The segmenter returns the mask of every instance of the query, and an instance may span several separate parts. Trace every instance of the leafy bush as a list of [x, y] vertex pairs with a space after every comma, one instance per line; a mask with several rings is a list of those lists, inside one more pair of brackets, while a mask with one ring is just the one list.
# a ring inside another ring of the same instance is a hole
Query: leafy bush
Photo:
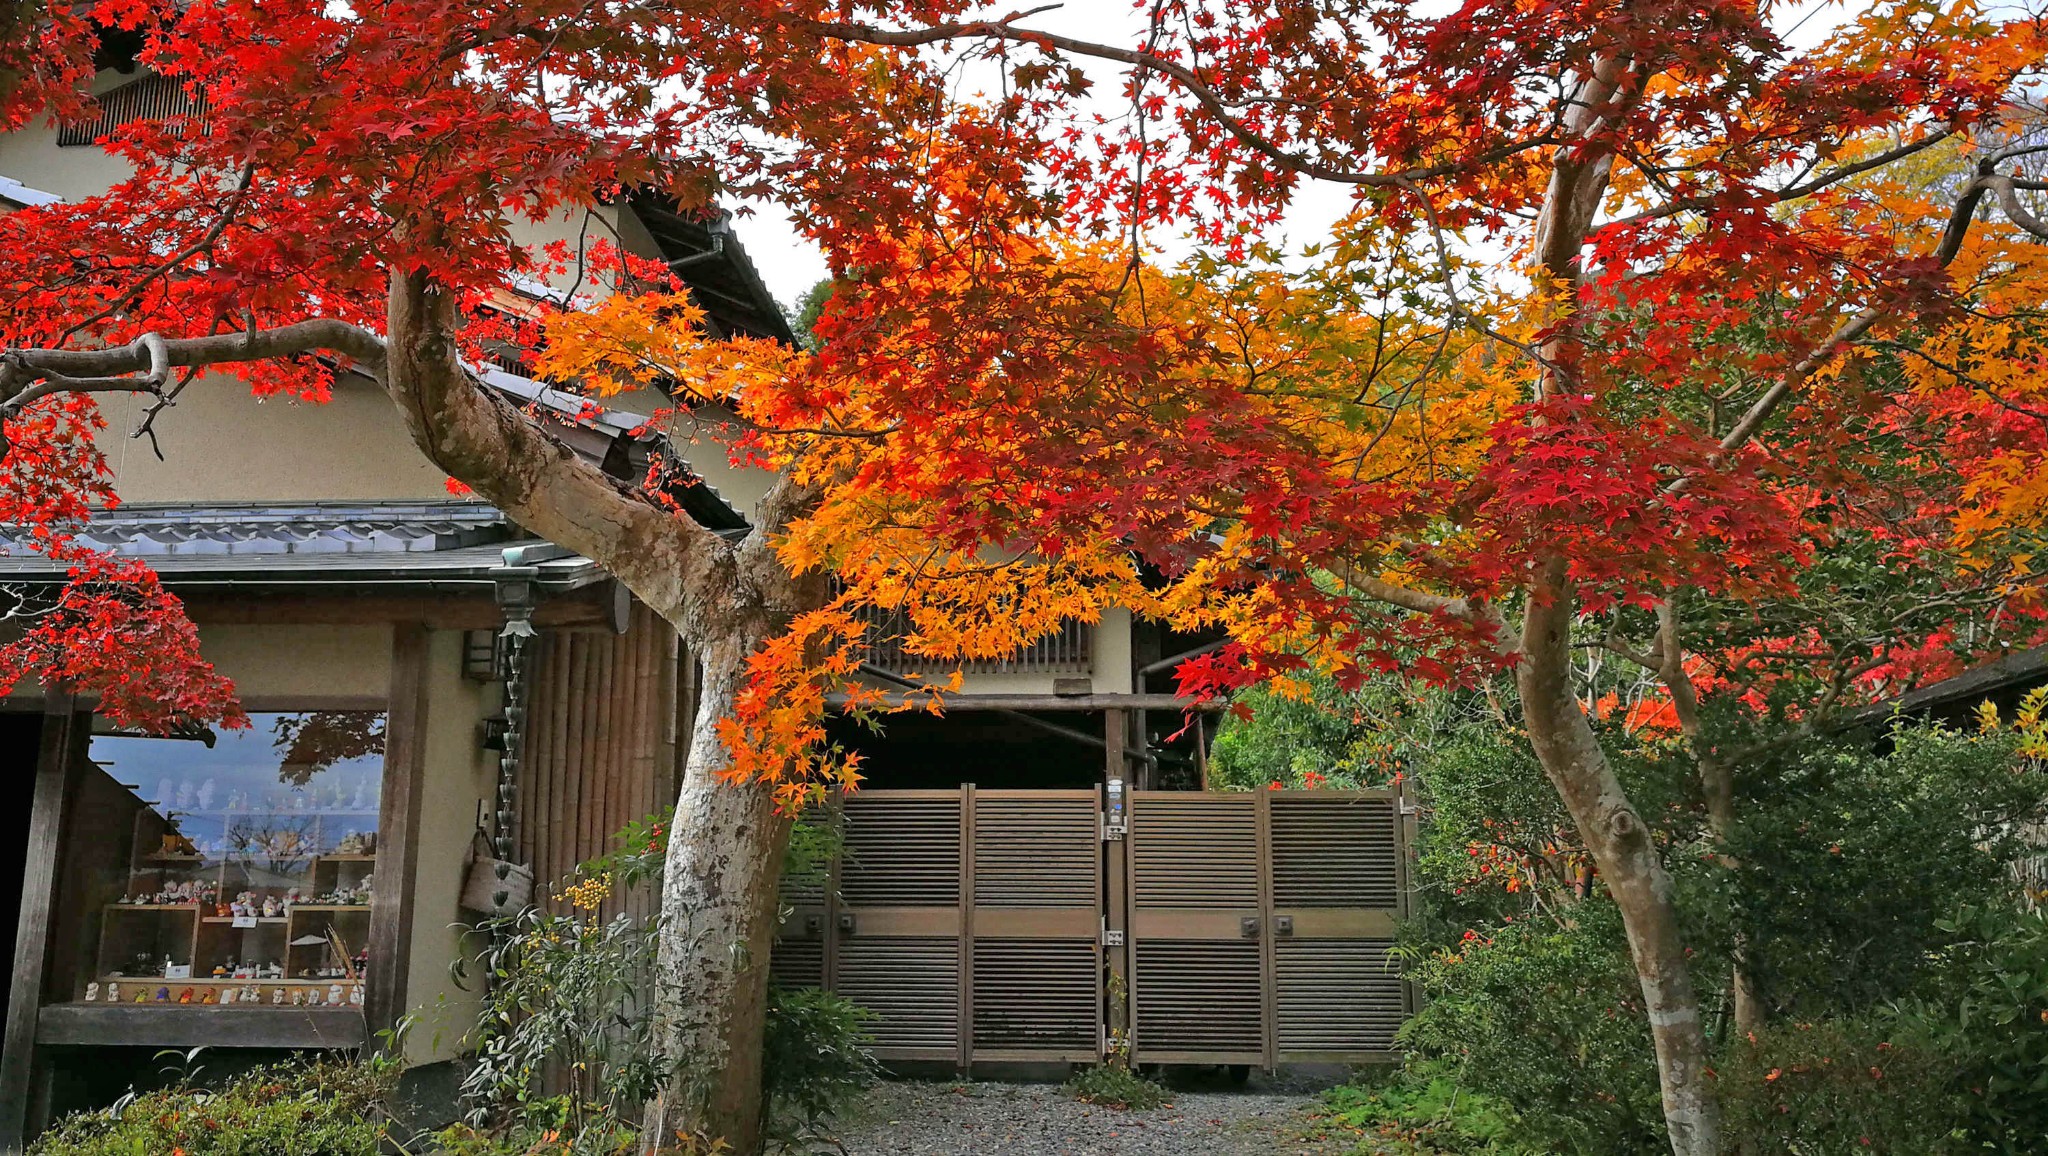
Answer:
[[1939, 924], [1955, 940], [1939, 955], [1925, 995], [1906, 1000], [1897, 1013], [1904, 1024], [1938, 1042], [1945, 1052], [1952, 1076], [1951, 1090], [1964, 1106], [1961, 1127], [1976, 1150], [2016, 1153], [2048, 1151], [2048, 915], [2038, 910], [2022, 913], [2005, 906], [1971, 906]]
[[395, 1083], [398, 1067], [394, 1061], [326, 1061], [292, 1063], [256, 1068], [212, 1090], [186, 1085], [128, 1097], [110, 1109], [70, 1116], [36, 1141], [30, 1149], [32, 1156], [253, 1156], [381, 1156], [388, 1135], [381, 1110]]
[[1951, 1090], [1953, 1059], [1939, 1042], [1912, 1034], [1886, 1015], [1832, 1023], [1779, 1025], [1734, 1044], [1723, 1058], [1716, 1077], [1728, 1147], [1740, 1156], [1776, 1156], [1783, 1153], [1885, 1153], [1915, 1156], [1967, 1150], [1953, 1145], [1962, 1106]]
[[1940, 922], [1960, 905], [2009, 904], [2014, 893], [2010, 865], [2026, 853], [2019, 832], [2040, 818], [2048, 796], [2041, 775], [2019, 773], [2014, 735], [2002, 732], [1964, 734], [1939, 727], [1901, 727], [1891, 732], [1891, 749], [1877, 758], [1861, 743], [1808, 743], [1774, 769], [1766, 790], [1741, 803], [1741, 822], [1730, 850], [1744, 864], [1709, 901], [1727, 912], [1703, 911], [1702, 916], [1740, 928], [1748, 939], [1753, 981], [1773, 1013], [1799, 1020], [1860, 1014], [1911, 992], [1953, 933]]
[[1545, 1151], [1610, 1154], [1666, 1151], [1654, 1054], [1619, 919], [1609, 904], [1584, 904], [1570, 925], [1518, 921], [1420, 958], [1409, 970], [1430, 1000], [1402, 1030], [1401, 1038], [1417, 1059], [1441, 1061], [1438, 1071], [1457, 1071], [1465, 1087], [1499, 1101], [1521, 1118], [1524, 1138]]
[[1065, 1084], [1065, 1091], [1076, 1099], [1092, 1104], [1130, 1110], [1147, 1110], [1164, 1106], [1171, 1101], [1171, 1094], [1162, 1086], [1136, 1073], [1126, 1063], [1114, 1062], [1092, 1066], [1077, 1073]]
[[880, 1067], [867, 1049], [872, 1039], [865, 1026], [874, 1014], [841, 996], [816, 989], [771, 990], [764, 1055], [764, 1094], [768, 1101], [767, 1120], [779, 1140], [792, 1145], [820, 1136], [824, 1125], [848, 1106], [880, 1076]]
[[1518, 1125], [1511, 1111], [1501, 1102], [1463, 1087], [1449, 1071], [1428, 1065], [1416, 1065], [1327, 1090], [1315, 1115], [1319, 1132], [1342, 1131], [1372, 1138], [1377, 1149], [1393, 1143], [1396, 1151], [1451, 1156], [1540, 1156], [1539, 1150], [1527, 1147], [1518, 1139]]

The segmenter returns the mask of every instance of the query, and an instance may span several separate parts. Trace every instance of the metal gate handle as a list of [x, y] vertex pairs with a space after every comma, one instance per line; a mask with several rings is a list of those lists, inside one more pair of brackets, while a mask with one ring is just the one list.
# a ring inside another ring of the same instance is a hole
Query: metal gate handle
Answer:
[[857, 925], [855, 915], [850, 912], [841, 912], [838, 916], [838, 927], [841, 933], [848, 935], [855, 934]]
[[1240, 919], [1240, 930], [1241, 938], [1255, 940], [1260, 937], [1261, 925], [1261, 919], [1257, 916], [1245, 916]]

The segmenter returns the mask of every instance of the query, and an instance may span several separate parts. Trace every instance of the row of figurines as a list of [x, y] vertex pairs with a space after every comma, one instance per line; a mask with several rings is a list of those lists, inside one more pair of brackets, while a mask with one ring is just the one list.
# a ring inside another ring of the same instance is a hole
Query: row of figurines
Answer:
[[282, 896], [243, 891], [231, 902], [221, 903], [219, 885], [207, 882], [184, 881], [151, 893], [124, 895], [117, 903], [148, 906], [171, 906], [194, 905], [213, 908], [218, 917], [279, 917], [294, 905], [333, 906], [366, 906], [373, 897], [374, 875], [366, 875], [357, 885], [340, 887], [317, 895], [308, 895], [299, 888], [291, 888]]
[[[377, 800], [365, 778], [358, 782], [352, 794], [341, 784], [301, 787], [285, 793], [282, 800], [269, 793], [258, 796], [239, 790], [231, 790], [224, 801], [223, 810], [303, 810], [327, 807], [367, 810], [377, 805]], [[175, 784], [167, 776], [158, 783], [157, 807], [170, 806], [179, 810], [213, 810], [218, 791], [216, 781], [209, 777], [196, 786], [189, 777]]]
[[[132, 985], [134, 992], [132, 1003], [235, 1004], [257, 1005], [265, 1002], [259, 985], [252, 984], [215, 990], [210, 988], [195, 992], [194, 988], [184, 988], [174, 999], [168, 986], [157, 987], [152, 998], [146, 984]], [[323, 991], [318, 987], [271, 987], [268, 1002], [272, 1005], [307, 1006], [361, 1006], [363, 1002], [363, 982], [353, 981], [348, 983], [332, 983]], [[105, 987], [104, 1002], [122, 1003], [122, 985], [110, 982]], [[85, 995], [86, 1002], [102, 1002], [101, 984], [88, 983]]]
[[[194, 978], [191, 964], [175, 964], [168, 954], [159, 961], [148, 953], [136, 953], [118, 973], [133, 977], [157, 977], [174, 980], [188, 980]], [[274, 959], [268, 963], [230, 961], [213, 966], [210, 979], [218, 980], [285, 980], [287, 976], [284, 966]], [[304, 980], [345, 978], [350, 974], [344, 967], [328, 965], [317, 968], [302, 968], [296, 978]], [[356, 975], [367, 973], [367, 950], [356, 952]]]

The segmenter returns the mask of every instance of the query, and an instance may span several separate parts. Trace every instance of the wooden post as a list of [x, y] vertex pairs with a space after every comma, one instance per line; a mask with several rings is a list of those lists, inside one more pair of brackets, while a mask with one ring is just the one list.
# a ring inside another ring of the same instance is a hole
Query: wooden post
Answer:
[[971, 1071], [973, 1056], [974, 917], [975, 789], [972, 783], [961, 785], [960, 814], [960, 876], [958, 892], [959, 916], [958, 939], [957, 1046], [956, 1069], [963, 1078]]
[[[1131, 1026], [1129, 918], [1129, 877], [1128, 834], [1103, 844], [1106, 902], [1103, 927], [1109, 942], [1102, 948], [1108, 979], [1105, 985], [1105, 1053], [1114, 1057], [1120, 1032], [1127, 1043]], [[1105, 710], [1105, 779], [1125, 779], [1125, 712], [1119, 709]], [[1131, 812], [1130, 785], [1126, 780], [1123, 796], [1126, 820]]]
[[74, 800], [90, 734], [91, 711], [78, 709], [71, 695], [50, 691], [39, 737], [14, 964], [4, 1042], [0, 1047], [0, 1152], [12, 1156], [23, 1151], [28, 1139], [29, 1111], [37, 1069], [35, 1043], [37, 1023], [47, 986], [51, 945], [50, 933], [58, 903], [64, 831]]
[[369, 972], [365, 994], [366, 1029], [370, 1036], [395, 1027], [404, 1013], [411, 958], [413, 903], [418, 864], [419, 823], [425, 766], [428, 668], [430, 633], [422, 623], [400, 623], [394, 629], [386, 742], [379, 820], [377, 876], [368, 936]]

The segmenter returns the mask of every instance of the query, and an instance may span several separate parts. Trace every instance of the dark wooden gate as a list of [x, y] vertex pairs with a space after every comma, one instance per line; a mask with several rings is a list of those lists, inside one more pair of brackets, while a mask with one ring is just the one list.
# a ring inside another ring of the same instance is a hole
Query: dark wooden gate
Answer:
[[[1124, 838], [1106, 843], [1099, 791], [979, 790], [970, 785], [953, 791], [858, 791], [827, 809], [823, 820], [843, 825], [843, 850], [828, 876], [785, 884], [785, 920], [771, 966], [779, 983], [831, 987], [875, 1013], [876, 1055], [886, 1060], [1095, 1062], [1106, 1054], [1111, 996], [1104, 928], [1126, 926], [1132, 1055], [1139, 1062], [1269, 1065], [1295, 1061], [1361, 1062], [1389, 1057], [1409, 996], [1389, 956], [1395, 918], [1405, 902], [1402, 819], [1396, 799], [1384, 792], [1135, 793]], [[1125, 877], [1128, 887], [1109, 887], [1111, 871]], [[1111, 892], [1128, 907], [1112, 913]]]

